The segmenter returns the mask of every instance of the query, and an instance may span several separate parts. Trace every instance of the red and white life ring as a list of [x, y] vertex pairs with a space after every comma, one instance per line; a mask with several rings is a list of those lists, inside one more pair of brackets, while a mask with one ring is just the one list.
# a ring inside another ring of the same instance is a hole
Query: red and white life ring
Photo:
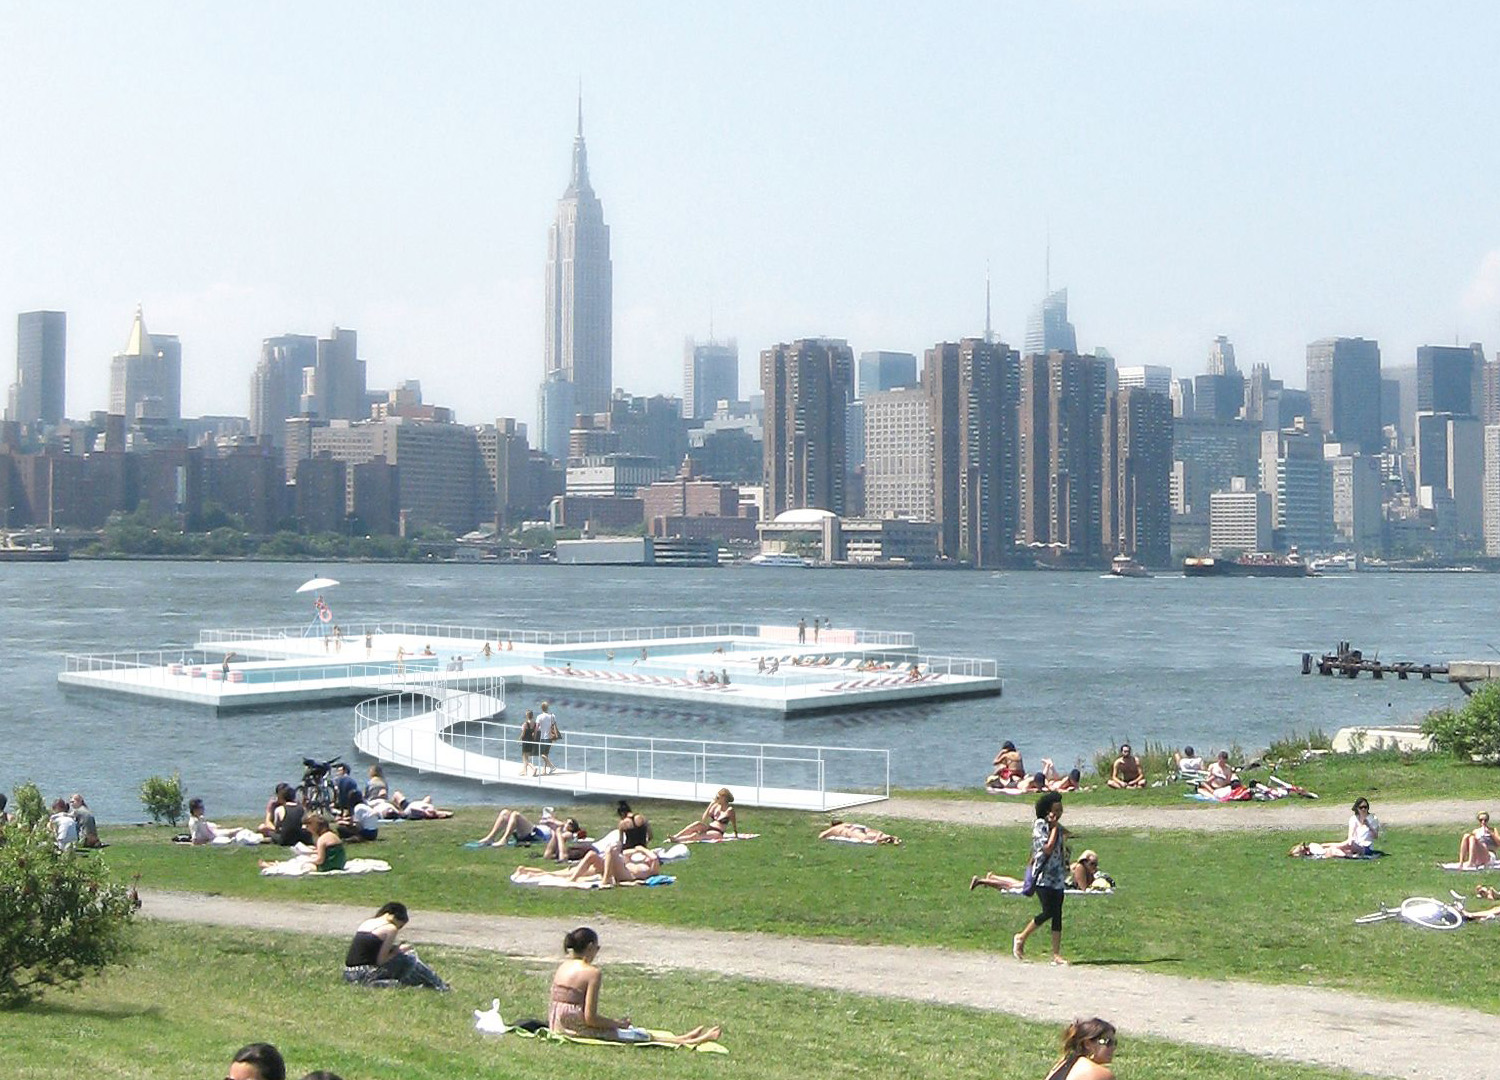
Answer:
[[323, 623], [330, 623], [332, 618], [331, 610], [325, 606], [319, 610], [318, 617]]

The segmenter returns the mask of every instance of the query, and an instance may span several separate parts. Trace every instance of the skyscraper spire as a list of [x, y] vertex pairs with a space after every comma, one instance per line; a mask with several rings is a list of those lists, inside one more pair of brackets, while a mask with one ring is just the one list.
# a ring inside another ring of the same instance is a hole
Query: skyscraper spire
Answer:
[[579, 140], [583, 138], [583, 121], [582, 100], [581, 77], [580, 75], [578, 87], [577, 112], [577, 123], [576, 136]]
[[993, 337], [991, 321], [991, 293], [990, 268], [987, 260], [985, 285], [986, 299], [986, 308], [984, 338], [986, 343], [993, 343]]
[[588, 175], [586, 149], [583, 131], [583, 122], [581, 84], [580, 77], [578, 96], [578, 104], [577, 125], [574, 143], [571, 181], [564, 198], [572, 197], [581, 193], [592, 194]]

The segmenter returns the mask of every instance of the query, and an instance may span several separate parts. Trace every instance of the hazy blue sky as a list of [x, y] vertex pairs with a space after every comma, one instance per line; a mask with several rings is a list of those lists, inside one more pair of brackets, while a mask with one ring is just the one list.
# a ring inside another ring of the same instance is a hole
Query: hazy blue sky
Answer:
[[[1014, 344], [1042, 290], [1049, 224], [1052, 285], [1068, 285], [1081, 348], [1108, 347], [1122, 363], [1170, 363], [1180, 375], [1201, 371], [1213, 334], [1229, 334], [1243, 366], [1262, 360], [1300, 387], [1306, 341], [1335, 333], [1379, 338], [1386, 365], [1412, 363], [1417, 344], [1477, 339], [1500, 346], [1500, 155], [1494, 88], [1500, 4], [1228, 3], [510, 5], [472, 3], [19, 5], [0, 1], [0, 313], [53, 307], [69, 312], [68, 413], [104, 406], [109, 356], [124, 346], [138, 300], [152, 329], [182, 336], [184, 412], [243, 414], [262, 337], [357, 328], [372, 387], [418, 376], [427, 401], [454, 406], [463, 422], [534, 414], [542, 351], [542, 281], [548, 224], [567, 181], [577, 81], [582, 76], [591, 171], [613, 233], [616, 384], [637, 392], [679, 392], [682, 337], [693, 334], [738, 337], [744, 388], [755, 385], [758, 350], [803, 335], [845, 336], [856, 348], [913, 350], [982, 330], [984, 272], [991, 265], [996, 329]], [[13, 377], [11, 331], [4, 331], [0, 384]]]

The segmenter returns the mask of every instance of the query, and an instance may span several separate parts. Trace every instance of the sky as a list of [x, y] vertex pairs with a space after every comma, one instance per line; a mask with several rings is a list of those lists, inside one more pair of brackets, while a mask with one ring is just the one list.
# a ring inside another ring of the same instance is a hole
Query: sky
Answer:
[[[420, 378], [425, 398], [469, 424], [534, 415], [541, 371], [547, 230], [567, 183], [580, 79], [592, 180], [612, 230], [615, 384], [633, 393], [680, 393], [684, 337], [738, 339], [743, 392], [756, 388], [758, 351], [803, 336], [845, 337], [854, 348], [912, 351], [983, 331], [985, 274], [990, 273], [996, 333], [1015, 346], [1046, 285], [1067, 287], [1081, 350], [1107, 347], [1120, 364], [1169, 364], [1179, 376], [1201, 372], [1215, 334], [1229, 335], [1243, 369], [1262, 361], [1291, 385], [1305, 385], [1305, 343], [1332, 334], [1378, 338], [1385, 366], [1412, 364], [1419, 344], [1500, 340], [1500, 154], [1492, 88], [1500, 5], [1263, 2], [507, 4], [442, 2], [57, 5], [0, 0], [0, 315], [47, 308], [68, 312], [67, 412], [76, 418], [106, 405], [109, 358], [124, 347], [138, 302], [149, 329], [182, 337], [184, 414], [247, 414], [249, 380], [265, 336], [356, 328], [372, 388]], [[5, 343], [0, 384], [13, 378]]]

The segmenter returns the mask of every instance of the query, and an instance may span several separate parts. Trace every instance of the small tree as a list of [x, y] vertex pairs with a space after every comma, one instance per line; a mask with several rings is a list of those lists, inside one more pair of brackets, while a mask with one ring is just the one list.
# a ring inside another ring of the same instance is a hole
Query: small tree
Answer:
[[48, 819], [6, 827], [0, 849], [0, 1008], [14, 1008], [40, 997], [47, 988], [73, 985], [126, 956], [131, 944], [130, 928], [135, 905], [128, 889], [111, 881], [99, 859], [70, 850], [59, 851]]
[[20, 824], [29, 825], [47, 820], [49, 816], [45, 801], [39, 789], [34, 783], [24, 782], [14, 789], [14, 816]]
[[1490, 682], [1481, 687], [1459, 710], [1441, 709], [1429, 714], [1422, 724], [1422, 732], [1430, 737], [1435, 748], [1467, 761], [1475, 757], [1492, 760], [1500, 758], [1500, 683]]
[[174, 826], [181, 820], [184, 812], [184, 798], [180, 775], [175, 771], [170, 778], [152, 777], [143, 782], [141, 789], [141, 799], [144, 807], [155, 823], [165, 821]]

